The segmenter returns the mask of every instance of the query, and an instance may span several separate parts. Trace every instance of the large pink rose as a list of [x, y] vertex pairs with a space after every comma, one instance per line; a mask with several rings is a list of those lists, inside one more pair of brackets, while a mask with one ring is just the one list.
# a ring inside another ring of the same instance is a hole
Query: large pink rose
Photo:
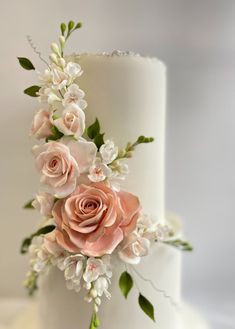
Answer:
[[59, 198], [65, 197], [72, 193], [75, 189], [77, 184], [77, 179], [81, 174], [86, 172], [93, 162], [96, 156], [97, 149], [94, 143], [80, 139], [76, 141], [64, 138], [59, 142], [51, 142], [41, 145], [33, 147], [33, 152], [36, 159], [36, 166], [41, 175], [41, 182], [48, 186], [50, 192], [54, 195]]
[[103, 183], [97, 183], [89, 185], [79, 185], [71, 196], [66, 199], [57, 201], [52, 212], [57, 226], [55, 232], [57, 243], [67, 251], [75, 253], [80, 252], [88, 256], [98, 257], [107, 254], [111, 254], [117, 246], [123, 239], [127, 235], [135, 229], [138, 216], [139, 218], [140, 205], [137, 197], [125, 191], [115, 192]]
[[51, 135], [51, 132], [52, 124], [50, 120], [50, 112], [46, 110], [42, 109], [35, 114], [32, 124], [31, 129], [31, 134], [35, 136], [38, 139], [45, 138]]

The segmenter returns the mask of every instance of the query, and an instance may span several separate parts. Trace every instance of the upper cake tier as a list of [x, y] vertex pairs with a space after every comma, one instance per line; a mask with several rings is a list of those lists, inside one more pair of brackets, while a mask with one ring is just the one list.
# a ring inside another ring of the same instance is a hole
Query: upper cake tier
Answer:
[[102, 130], [106, 132], [105, 139], [113, 139], [119, 147], [124, 147], [127, 141], [134, 141], [140, 135], [151, 136], [155, 138], [155, 143], [137, 148], [134, 155], [134, 159], [129, 161], [130, 174], [123, 187], [128, 190], [139, 196], [144, 211], [156, 216], [159, 221], [164, 222], [164, 161], [165, 127], [166, 89], [166, 69], [163, 63], [155, 58], [149, 58], [133, 55], [82, 54], [72, 56], [71, 60], [80, 64], [84, 72], [78, 81], [81, 88], [85, 91], [88, 104], [86, 111], [87, 123], [92, 123], [97, 116], [102, 125]]

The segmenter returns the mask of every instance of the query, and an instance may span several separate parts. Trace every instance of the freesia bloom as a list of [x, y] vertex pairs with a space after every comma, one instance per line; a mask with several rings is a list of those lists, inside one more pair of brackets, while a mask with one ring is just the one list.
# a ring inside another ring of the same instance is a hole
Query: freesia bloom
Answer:
[[100, 182], [104, 180], [111, 175], [112, 171], [106, 164], [103, 164], [99, 158], [97, 158], [94, 164], [90, 167], [89, 172], [88, 178], [93, 182]]
[[126, 238], [120, 247], [119, 256], [124, 262], [132, 264], [138, 264], [143, 256], [146, 256], [149, 252], [149, 251], [151, 244], [150, 240], [141, 236], [136, 233], [133, 233], [126, 237]]
[[69, 105], [63, 112], [61, 117], [55, 120], [54, 119], [54, 124], [58, 129], [60, 131], [66, 136], [73, 135], [77, 138], [79, 138], [84, 133], [85, 127], [85, 115], [83, 111], [81, 109], [74, 105]]
[[85, 95], [84, 91], [80, 89], [78, 85], [76, 84], [71, 84], [73, 85], [69, 86], [65, 94], [64, 93], [64, 98], [62, 102], [64, 106], [67, 106], [71, 104], [76, 104], [80, 109], [84, 110], [87, 106], [87, 102], [83, 99]]
[[110, 140], [106, 140], [104, 144], [100, 147], [100, 153], [102, 157], [104, 163], [107, 164], [111, 163], [117, 157], [118, 153], [118, 147], [114, 145], [113, 141]]
[[67, 73], [66, 73], [58, 67], [54, 67], [52, 70], [52, 79], [53, 85], [56, 89], [60, 90], [64, 88], [68, 83], [68, 81], [69, 77]]
[[54, 204], [54, 197], [50, 194], [46, 192], [42, 192], [37, 194], [36, 195], [35, 199], [32, 203], [33, 207], [38, 210], [39, 210], [40, 214], [44, 216], [51, 216], [51, 212]]
[[83, 72], [80, 65], [76, 63], [72, 62], [68, 62], [64, 70], [67, 75], [73, 80], [82, 75]]
[[35, 136], [37, 139], [46, 138], [51, 135], [51, 131], [52, 125], [50, 119], [50, 112], [46, 110], [42, 109], [35, 114], [32, 124], [31, 129], [31, 134]]
[[103, 182], [89, 185], [79, 185], [73, 193], [65, 199], [56, 201], [53, 210], [53, 215], [57, 226], [55, 234], [58, 244], [68, 251], [75, 253], [81, 252], [83, 254], [88, 256], [99, 257], [107, 254], [111, 254], [123, 239], [127, 235], [135, 229], [138, 216], [139, 218], [140, 205], [137, 197], [127, 192], [122, 191], [116, 192], [109, 188]]
[[64, 263], [65, 270], [64, 271], [64, 276], [66, 281], [66, 285], [69, 290], [74, 290], [77, 292], [80, 290], [81, 286], [81, 281], [83, 273], [84, 263], [85, 257], [82, 255], [78, 254], [76, 255], [71, 255], [65, 258]]
[[62, 139], [62, 142], [50, 142], [38, 146], [34, 146], [33, 150], [36, 160], [36, 167], [41, 174], [41, 182], [46, 185], [57, 198], [64, 197], [73, 192], [76, 186], [77, 180], [80, 174], [88, 170], [96, 155], [96, 147], [94, 143], [82, 140], [76, 141]]

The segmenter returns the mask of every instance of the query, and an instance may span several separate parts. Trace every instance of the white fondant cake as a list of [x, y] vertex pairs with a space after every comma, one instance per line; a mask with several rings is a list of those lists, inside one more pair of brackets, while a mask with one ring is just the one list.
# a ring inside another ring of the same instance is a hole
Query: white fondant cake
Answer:
[[[80, 64], [85, 73], [79, 80], [79, 86], [85, 91], [88, 104], [86, 111], [87, 122], [91, 124], [97, 116], [108, 138], [114, 138], [116, 145], [125, 146], [126, 141], [131, 140], [144, 133], [149, 136], [155, 137], [156, 142], [149, 147], [142, 148], [136, 151], [134, 160], [130, 159], [130, 174], [123, 187], [138, 195], [145, 211], [155, 216], [157, 220], [164, 223], [165, 219], [164, 208], [164, 146], [165, 124], [166, 86], [166, 70], [164, 64], [158, 60], [130, 55], [125, 56], [97, 55], [85, 54], [71, 58]], [[143, 277], [152, 281], [156, 289], [149, 282], [141, 280], [136, 273], [133, 273], [143, 292], [152, 300], [156, 310], [156, 320], [158, 329], [181, 329], [180, 302], [180, 280], [181, 256], [179, 252], [168, 246], [161, 245], [154, 247], [150, 256], [145, 258], [137, 268]], [[83, 301], [83, 295], [67, 290], [62, 274], [58, 269], [51, 269], [50, 273], [41, 280], [40, 295], [40, 315], [41, 329], [88, 328], [91, 314], [91, 307]], [[110, 291], [112, 296], [111, 301], [103, 302], [100, 310], [101, 328], [106, 329], [111, 328], [116, 329], [130, 327], [136, 329], [157, 327], [138, 308], [137, 301], [137, 293], [132, 292], [126, 302], [121, 294], [118, 285], [118, 277], [124, 266], [117, 263], [113, 272], [113, 277]]]

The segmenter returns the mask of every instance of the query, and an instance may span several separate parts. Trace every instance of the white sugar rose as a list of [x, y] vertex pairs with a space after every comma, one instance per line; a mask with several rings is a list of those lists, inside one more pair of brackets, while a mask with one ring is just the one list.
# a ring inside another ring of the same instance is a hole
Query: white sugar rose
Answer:
[[72, 193], [76, 187], [77, 179], [81, 173], [83, 173], [87, 171], [94, 160], [96, 156], [96, 147], [94, 143], [83, 140], [82, 139], [77, 141], [62, 139], [61, 142], [51, 142], [38, 146], [34, 146], [33, 151], [36, 161], [36, 167], [41, 174], [41, 182], [47, 186], [53, 195], [59, 198], [65, 197]]
[[73, 85], [69, 86], [65, 94], [64, 93], [64, 98], [62, 102], [65, 107], [71, 104], [76, 104], [80, 109], [84, 110], [87, 106], [87, 102], [83, 99], [85, 95], [84, 91], [80, 89], [78, 85], [76, 84], [71, 84]]
[[46, 110], [42, 109], [35, 114], [32, 124], [31, 129], [31, 134], [33, 135], [38, 139], [46, 138], [51, 135], [51, 131], [52, 125], [50, 119], [50, 112]]
[[35, 209], [39, 210], [40, 214], [47, 217], [51, 216], [51, 214], [54, 203], [55, 198], [50, 194], [46, 192], [41, 192], [36, 195], [35, 199], [32, 203], [32, 205]]
[[97, 158], [94, 164], [90, 167], [89, 172], [88, 178], [93, 182], [99, 182], [104, 180], [111, 175], [112, 171], [107, 165], [103, 164], [99, 158]]
[[135, 232], [126, 237], [126, 238], [122, 243], [118, 254], [122, 261], [123, 261], [130, 264], [137, 264], [141, 261], [141, 257], [148, 255], [150, 249], [151, 243], [148, 239], [140, 236], [136, 233]]
[[54, 120], [54, 124], [58, 129], [61, 132], [66, 136], [73, 135], [77, 138], [79, 138], [84, 133], [85, 127], [85, 115], [83, 111], [75, 105], [69, 105], [62, 113], [62, 117], [58, 118], [59, 119]]
[[110, 140], [106, 140], [104, 144], [100, 147], [100, 152], [102, 159], [105, 164], [109, 164], [115, 160], [118, 154], [118, 147], [114, 145], [113, 141]]

